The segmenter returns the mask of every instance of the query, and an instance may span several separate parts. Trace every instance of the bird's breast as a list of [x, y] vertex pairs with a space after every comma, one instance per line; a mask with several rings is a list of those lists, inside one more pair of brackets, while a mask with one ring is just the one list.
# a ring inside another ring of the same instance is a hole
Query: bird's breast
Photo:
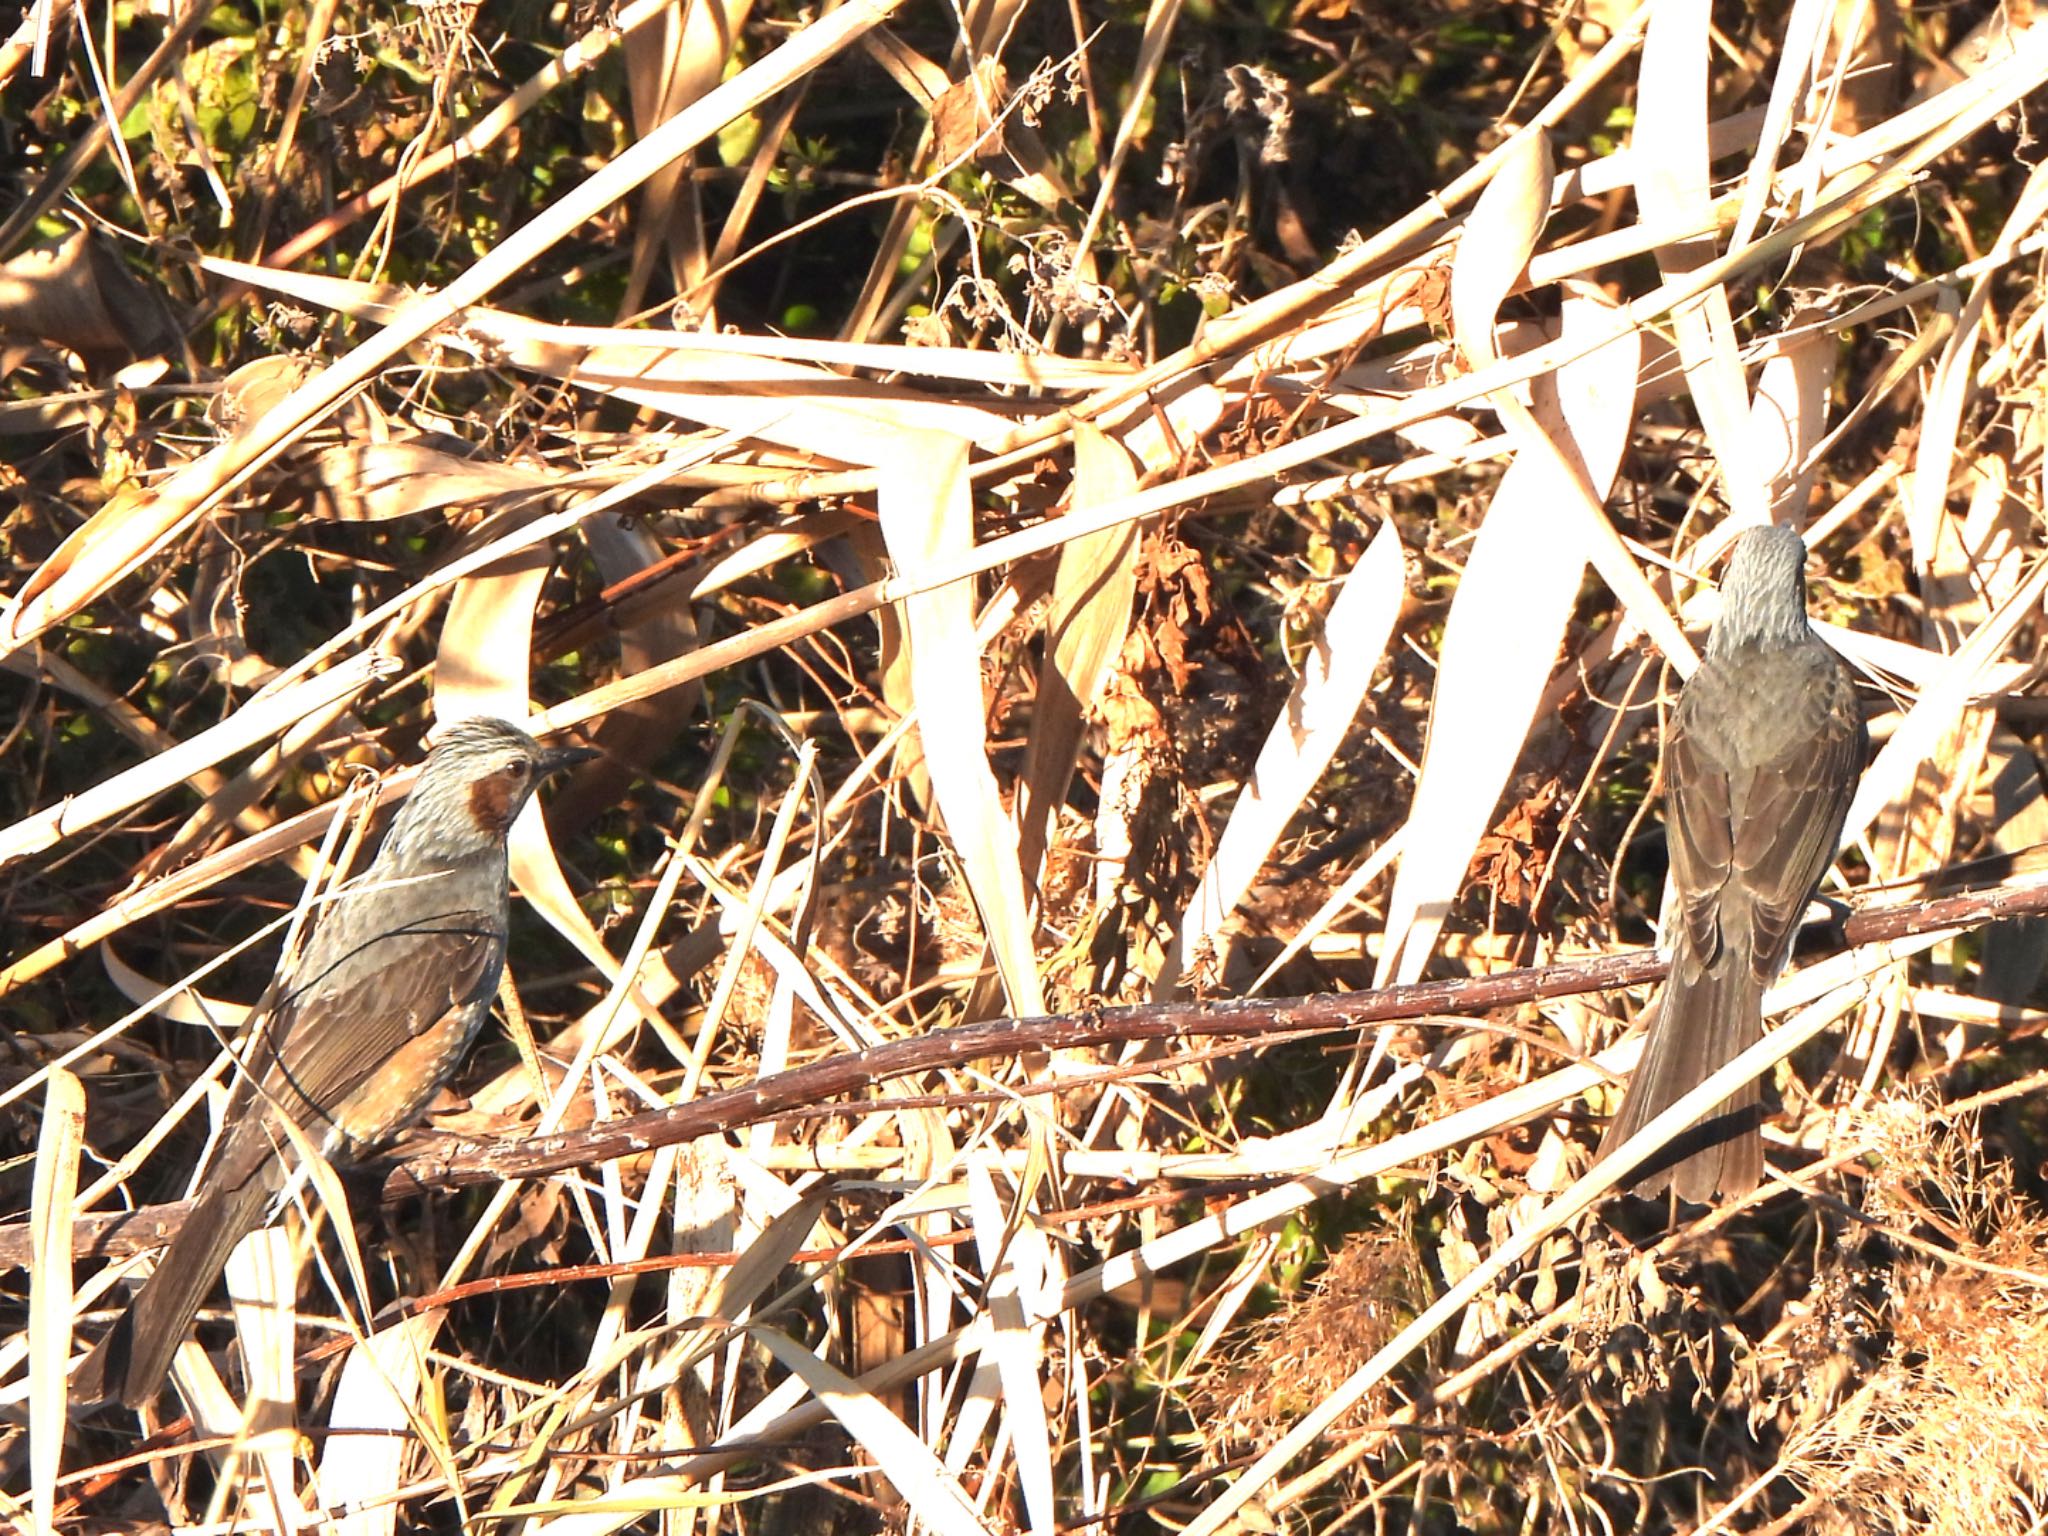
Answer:
[[466, 1054], [488, 1012], [489, 1000], [459, 1005], [448, 1009], [436, 1022], [401, 1046], [354, 1090], [332, 1118], [342, 1146], [330, 1149], [347, 1161], [355, 1160], [412, 1124], [424, 1112]]

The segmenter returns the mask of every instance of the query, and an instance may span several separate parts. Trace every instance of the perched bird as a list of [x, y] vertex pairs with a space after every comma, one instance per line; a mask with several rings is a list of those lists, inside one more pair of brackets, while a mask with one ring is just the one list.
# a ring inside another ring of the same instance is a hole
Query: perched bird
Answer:
[[[1849, 671], [1808, 623], [1804, 584], [1805, 545], [1794, 529], [1772, 526], [1749, 531], [1735, 546], [1704, 660], [1683, 688], [1672, 718], [1666, 752], [1669, 803], [1667, 835], [1676, 910], [1665, 917], [1672, 966], [1623, 1105], [1601, 1142], [1603, 1156], [1762, 1035], [1761, 997], [1786, 964], [1803, 910], [1833, 861], [1868, 743]], [[1636, 1183], [1635, 1194], [1652, 1196], [1669, 1184], [1688, 1202], [1748, 1192], [1762, 1176], [1758, 1085], [1753, 1080], [1672, 1144], [1685, 1152]]]
[[596, 754], [581, 748], [545, 750], [531, 736], [500, 719], [474, 718], [455, 724], [431, 752], [370, 867], [326, 903], [304, 948], [268, 992], [224, 1122], [227, 1128], [194, 1207], [125, 1314], [85, 1358], [71, 1380], [71, 1400], [82, 1405], [114, 1397], [137, 1408], [161, 1390], [173, 1354], [238, 1241], [264, 1222], [294, 1159], [281, 1119], [286, 1117], [332, 1161], [352, 1162], [419, 1116], [461, 1060], [489, 1013], [504, 967], [508, 917], [507, 832], [543, 777]]

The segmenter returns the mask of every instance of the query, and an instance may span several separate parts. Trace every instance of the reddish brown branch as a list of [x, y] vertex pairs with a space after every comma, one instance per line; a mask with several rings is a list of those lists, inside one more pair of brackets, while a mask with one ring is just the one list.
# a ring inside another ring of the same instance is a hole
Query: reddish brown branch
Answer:
[[[1150, 1041], [1230, 1041], [1219, 1049], [1249, 1049], [1278, 1037], [1343, 1031], [1374, 1023], [1444, 1014], [1473, 1014], [1548, 998], [1638, 985], [1661, 978], [1665, 962], [1646, 949], [1482, 976], [1307, 998], [1154, 1004], [1021, 1019], [1000, 1019], [939, 1031], [825, 1059], [694, 1101], [543, 1137], [441, 1138], [430, 1150], [406, 1158], [386, 1181], [387, 1196], [559, 1173], [768, 1121], [803, 1116], [886, 1081], [1027, 1052]], [[1843, 933], [1852, 946], [2048, 911], [2048, 882], [2037, 881], [1864, 910], [1846, 918]], [[75, 1225], [74, 1251], [80, 1256], [119, 1254], [166, 1240], [184, 1213], [172, 1204], [109, 1216], [82, 1216]], [[22, 1264], [28, 1252], [26, 1225], [0, 1226], [0, 1266]], [[888, 1107], [853, 1102], [843, 1105], [849, 1115]]]

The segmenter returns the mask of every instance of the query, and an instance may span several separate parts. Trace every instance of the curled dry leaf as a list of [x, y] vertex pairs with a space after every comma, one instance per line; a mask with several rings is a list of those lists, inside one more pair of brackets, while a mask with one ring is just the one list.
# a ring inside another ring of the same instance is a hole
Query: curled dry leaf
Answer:
[[[489, 572], [459, 582], [443, 625], [435, 674], [434, 700], [437, 717], [444, 723], [481, 713], [521, 721], [529, 715], [533, 612], [554, 560], [550, 548], [536, 545], [507, 558]], [[522, 896], [609, 978], [618, 967], [577, 903], [550, 840], [539, 802], [529, 802], [514, 826], [507, 845], [512, 876]]]
[[[981, 670], [969, 588], [956, 582], [909, 598], [902, 605], [912, 687], [927, 771], [937, 803], [1015, 1013], [1036, 1014], [1044, 1009], [1019, 861], [1019, 840], [988, 761]], [[965, 441], [927, 433], [895, 436], [879, 499], [881, 529], [899, 570], [914, 580], [939, 561], [973, 546], [972, 501]], [[886, 436], [869, 426], [873, 439]]]
[[78, 353], [92, 367], [110, 366], [175, 347], [178, 335], [163, 298], [142, 285], [122, 264], [114, 252], [81, 229], [56, 247], [33, 250], [0, 265], [0, 333], [36, 337]]
[[1007, 71], [996, 57], [982, 57], [967, 76], [947, 87], [931, 106], [935, 161], [943, 167], [970, 157], [1047, 210], [1055, 211], [1072, 197], [1036, 128], [1017, 110], [1012, 109]]
[[1524, 273], [1549, 214], [1554, 174], [1548, 134], [1539, 129], [1523, 131], [1481, 194], [1460, 236], [1451, 276], [1450, 306], [1456, 340], [1467, 362], [1474, 370], [1490, 366], [1499, 356], [1491, 330], [1501, 304]]
[[[1083, 721], [1100, 696], [1128, 633], [1137, 578], [1137, 524], [1129, 523], [1085, 535], [1062, 545], [1046, 623], [1046, 646], [1040, 669], [1025, 769], [1018, 794], [1022, 870], [1028, 883], [1036, 885], [1052, 822], [1064, 800], [1078, 759]], [[1074, 505], [1081, 506], [1113, 500], [1136, 489], [1136, 470], [1125, 448], [1085, 423], [1075, 433]]]

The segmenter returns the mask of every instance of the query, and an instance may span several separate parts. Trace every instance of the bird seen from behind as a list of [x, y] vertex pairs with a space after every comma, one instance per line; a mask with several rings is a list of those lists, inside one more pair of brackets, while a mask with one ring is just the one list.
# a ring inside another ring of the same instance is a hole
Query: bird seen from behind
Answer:
[[[1722, 609], [1701, 664], [1684, 686], [1672, 717], [1666, 746], [1667, 832], [1675, 910], [1664, 918], [1672, 965], [1622, 1106], [1600, 1143], [1604, 1155], [1762, 1036], [1762, 996], [1786, 965], [1804, 909], [1835, 857], [1868, 741], [1849, 671], [1809, 624], [1804, 581], [1806, 546], [1794, 529], [1772, 525], [1750, 531], [1737, 543], [1721, 590]], [[1650, 1197], [1669, 1184], [1686, 1202], [1747, 1193], [1762, 1178], [1759, 1089], [1754, 1080], [1711, 1111], [1671, 1145], [1680, 1155], [1652, 1165], [1633, 1192]]]

